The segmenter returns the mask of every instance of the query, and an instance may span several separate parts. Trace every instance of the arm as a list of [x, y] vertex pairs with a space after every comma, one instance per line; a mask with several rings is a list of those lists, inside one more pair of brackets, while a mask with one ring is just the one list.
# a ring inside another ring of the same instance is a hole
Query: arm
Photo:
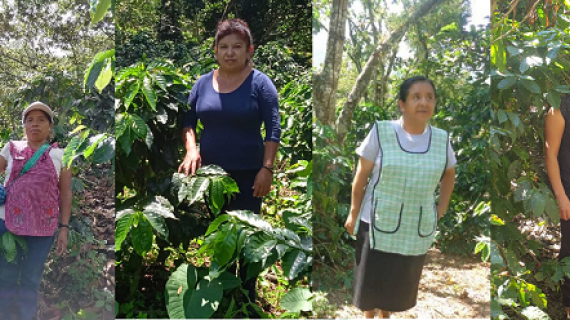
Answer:
[[442, 217], [445, 213], [449, 204], [450, 199], [452, 192], [454, 188], [455, 178], [455, 167], [447, 168], [441, 181], [440, 191], [439, 202], [437, 206], [437, 215], [438, 219]]
[[558, 160], [558, 155], [565, 126], [565, 121], [560, 111], [553, 108], [551, 108], [548, 112], [545, 123], [545, 146], [546, 150], [545, 155], [545, 160], [547, 172], [551, 185], [559, 207], [561, 220], [566, 220], [570, 219], [570, 201], [565, 193], [560, 176], [560, 168]]
[[[60, 195], [59, 205], [60, 209], [60, 220], [61, 224], [68, 225], [70, 220], [72, 204], [72, 192], [71, 188], [72, 180], [72, 172], [71, 168], [62, 168], [60, 175], [59, 187]], [[67, 227], [60, 228], [57, 240], [57, 254], [61, 256], [67, 248], [68, 242], [68, 231], [69, 231]]]
[[7, 165], [7, 160], [2, 156], [0, 156], [0, 174], [4, 173], [6, 169]]
[[189, 107], [190, 109], [186, 112], [184, 121], [183, 138], [186, 151], [186, 154], [181, 164], [178, 169], [178, 172], [182, 172], [187, 176], [190, 174], [194, 175], [197, 169], [199, 169], [201, 165], [201, 158], [196, 146], [196, 133], [195, 129], [197, 125], [197, 116], [196, 109], [199, 83], [197, 82], [192, 89], [188, 101]]
[[360, 211], [361, 206], [363, 198], [365, 194], [365, 188], [369, 177], [372, 170], [374, 166], [374, 162], [366, 159], [362, 157], [360, 157], [352, 187], [351, 207], [349, 214], [345, 223], [345, 227], [349, 234], [353, 235], [356, 220]]
[[[260, 91], [258, 103], [265, 126], [266, 130], [265, 139], [265, 145], [263, 165], [269, 167], [273, 167], [279, 145], [281, 132], [281, 127], [279, 109], [279, 100], [276, 88], [268, 77], [264, 76], [260, 78]], [[256, 176], [254, 184], [254, 197], [261, 197], [266, 196], [270, 191], [274, 173], [267, 169], [262, 167]]]
[[194, 175], [197, 169], [199, 169], [201, 165], [201, 158], [196, 146], [196, 133], [194, 127], [187, 127], [183, 129], [183, 138], [185, 146], [186, 151], [186, 155], [178, 169], [178, 172], [182, 172], [186, 175], [190, 174]]

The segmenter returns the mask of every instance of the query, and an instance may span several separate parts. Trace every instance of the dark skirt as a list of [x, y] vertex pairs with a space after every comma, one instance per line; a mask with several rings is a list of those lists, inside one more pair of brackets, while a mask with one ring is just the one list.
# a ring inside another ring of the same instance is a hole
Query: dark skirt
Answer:
[[241, 170], [227, 171], [230, 177], [236, 181], [239, 189], [239, 193], [235, 194], [233, 199], [228, 203], [223, 206], [222, 211], [241, 210], [248, 210], [252, 211], [256, 214], [261, 214], [262, 198], [257, 198], [253, 196], [253, 188], [256, 176], [260, 169], [256, 169], [254, 170]]
[[416, 256], [408, 256], [374, 250], [370, 249], [369, 232], [369, 224], [361, 221], [357, 234], [356, 249], [356, 262], [354, 270], [354, 289], [353, 304], [364, 312], [376, 309], [393, 312], [398, 312], [408, 310], [416, 305], [419, 282], [427, 254]]

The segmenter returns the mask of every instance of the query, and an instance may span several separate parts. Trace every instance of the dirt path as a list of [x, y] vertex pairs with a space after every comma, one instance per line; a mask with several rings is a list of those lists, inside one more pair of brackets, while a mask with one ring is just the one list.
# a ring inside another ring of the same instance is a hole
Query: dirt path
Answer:
[[[490, 318], [490, 292], [489, 263], [483, 263], [477, 258], [462, 257], [442, 254], [436, 249], [430, 249], [420, 285], [417, 306], [407, 311], [393, 314], [391, 319], [457, 319]], [[313, 272], [315, 279], [314, 291], [318, 294], [313, 304], [315, 311], [314, 318], [363, 318], [362, 312], [352, 305], [352, 268], [351, 264], [335, 269], [317, 264]]]

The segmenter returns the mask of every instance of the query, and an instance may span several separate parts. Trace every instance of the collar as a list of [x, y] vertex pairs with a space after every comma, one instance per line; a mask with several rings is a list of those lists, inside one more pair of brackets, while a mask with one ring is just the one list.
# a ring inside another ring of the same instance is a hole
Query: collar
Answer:
[[[403, 124], [403, 118], [401, 115], [398, 121], [399, 124], [403, 131], [407, 133], [408, 132], [404, 129]], [[421, 133], [424, 134], [427, 132], [429, 126], [427, 123], [426, 125], [423, 132]]]

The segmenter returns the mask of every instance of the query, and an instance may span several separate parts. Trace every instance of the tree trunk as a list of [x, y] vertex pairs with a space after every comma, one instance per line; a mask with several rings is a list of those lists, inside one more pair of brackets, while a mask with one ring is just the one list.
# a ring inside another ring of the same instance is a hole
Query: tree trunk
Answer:
[[449, 0], [428, 0], [421, 3], [416, 11], [408, 17], [403, 24], [392, 32], [387, 39], [378, 45], [374, 53], [369, 58], [363, 70], [359, 75], [342, 110], [335, 127], [339, 145], [342, 145], [347, 133], [350, 128], [353, 113], [369, 83], [374, 70], [387, 52], [391, 51], [393, 47], [397, 46], [407, 31], [410, 25], [418, 20], [428, 13], [433, 8], [437, 5], [444, 3]]
[[343, 57], [343, 49], [345, 37], [345, 28], [347, 20], [348, 6], [348, 0], [333, 0], [329, 28], [325, 59], [322, 71], [313, 75], [313, 105], [317, 120], [322, 124], [334, 127], [335, 121], [336, 93]]

